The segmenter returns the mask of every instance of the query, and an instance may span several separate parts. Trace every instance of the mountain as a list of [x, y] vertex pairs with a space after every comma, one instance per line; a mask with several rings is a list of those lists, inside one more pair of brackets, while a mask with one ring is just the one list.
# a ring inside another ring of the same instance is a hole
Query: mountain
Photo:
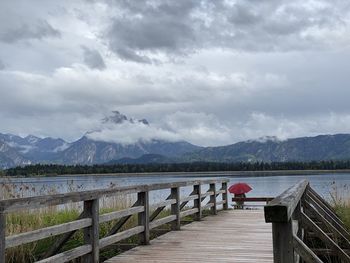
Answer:
[[112, 160], [115, 160], [127, 157], [128, 158], [138, 158], [146, 154], [156, 154], [163, 155], [167, 157], [171, 157], [180, 156], [186, 153], [200, 149], [200, 147], [191, 144], [187, 142], [170, 142], [157, 140], [147, 141], [142, 141], [132, 144], [125, 144], [96, 141], [85, 136], [77, 141], [72, 143], [69, 148], [60, 153], [59, 163], [70, 164], [97, 164], [106, 163]]
[[10, 167], [17, 166], [28, 165], [32, 162], [24, 157], [14, 149], [1, 140], [0, 143], [0, 167], [1, 169], [5, 169]]
[[162, 163], [174, 163], [175, 161], [175, 159], [158, 154], [145, 154], [138, 158], [123, 158], [116, 160], [111, 161], [107, 163], [106, 164], [106, 165], [121, 164], [148, 164], [153, 163], [151, 164]]
[[[77, 164], [100, 164], [123, 158], [138, 158], [144, 155], [151, 154], [158, 154], [167, 157], [173, 157], [197, 150], [201, 148], [184, 141], [179, 141], [173, 142], [149, 138], [148, 139], [138, 138], [135, 141], [126, 143], [121, 140], [114, 134], [122, 134], [127, 133], [126, 128], [130, 131], [141, 136], [144, 131], [149, 134], [154, 131], [146, 119], [137, 119], [129, 118], [117, 111], [113, 111], [111, 115], [101, 120], [101, 125], [94, 130], [88, 132], [81, 138], [73, 142], [69, 143], [59, 138], [41, 138], [31, 135], [24, 137], [11, 134], [0, 134], [0, 141], [6, 144], [7, 152], [11, 152], [14, 160], [3, 157], [0, 161], [0, 167], [8, 167], [25, 164], [29, 161], [32, 163], [51, 163], [72, 165]], [[106, 132], [113, 138], [100, 138], [102, 132]], [[22, 156], [22, 161], [19, 160]], [[141, 131], [137, 130], [141, 128]]]
[[305, 137], [290, 139], [282, 141], [275, 138], [268, 137], [263, 139], [240, 142], [231, 145], [216, 147], [207, 147], [194, 152], [186, 154], [182, 157], [184, 161], [203, 161], [226, 162], [255, 162], [260, 161], [269, 162], [304, 161], [338, 160], [350, 159], [350, 134], [339, 134], [335, 135], [321, 135], [314, 137]]
[[57, 139], [49, 137], [45, 138], [41, 138], [31, 135], [26, 136], [24, 138], [16, 135], [10, 134], [0, 134], [0, 141], [4, 142], [10, 147], [15, 150], [24, 157], [34, 162], [39, 162], [44, 163], [51, 162], [57, 159], [58, 153], [64, 150], [69, 147], [69, 143], [68, 143], [61, 139]]

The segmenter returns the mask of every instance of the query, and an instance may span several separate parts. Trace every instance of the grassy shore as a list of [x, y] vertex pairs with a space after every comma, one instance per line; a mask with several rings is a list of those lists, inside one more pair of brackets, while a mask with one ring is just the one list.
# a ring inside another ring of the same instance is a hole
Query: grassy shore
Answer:
[[339, 202], [335, 205], [335, 207], [337, 213], [345, 224], [348, 230], [350, 231], [350, 199]]

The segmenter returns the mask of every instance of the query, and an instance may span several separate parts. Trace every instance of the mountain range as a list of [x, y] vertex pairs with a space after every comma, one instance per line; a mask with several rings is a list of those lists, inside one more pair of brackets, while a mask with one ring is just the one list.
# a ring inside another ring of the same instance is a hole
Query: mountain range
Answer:
[[[311, 137], [303, 137], [284, 140], [280, 140], [274, 137], [267, 137], [255, 140], [250, 140], [224, 146], [210, 147], [200, 147], [185, 141], [170, 141], [156, 139], [146, 140], [139, 140], [133, 143], [122, 143], [98, 140], [91, 136], [95, 131], [90, 131], [74, 142], [68, 142], [59, 138], [41, 138], [31, 135], [24, 137], [11, 134], [0, 134], [0, 168], [4, 169], [17, 166], [40, 163], [46, 164], [50, 163], [71, 165], [80, 164], [88, 165], [95, 164], [121, 164], [125, 163], [134, 164], [157, 163], [188, 162], [259, 162], [315, 161], [326, 160], [341, 160], [350, 159], [350, 134], [322, 135]], [[119, 125], [123, 123], [145, 125], [150, 125], [146, 119], [139, 120], [131, 119], [116, 111], [112, 115], [102, 120], [102, 124], [107, 124]]]
[[[149, 140], [138, 140], [137, 142], [127, 144], [123, 143], [111, 142], [93, 139], [92, 134], [99, 131], [98, 129], [93, 131], [88, 132], [78, 140], [70, 143], [58, 138], [41, 138], [31, 135], [24, 137], [11, 134], [0, 134], [0, 168], [4, 169], [17, 166], [40, 163], [46, 164], [50, 163], [71, 165], [80, 164], [88, 165], [93, 164], [100, 164], [123, 158], [137, 158], [147, 154], [158, 154], [163, 156], [174, 157], [181, 156], [186, 153], [195, 151], [202, 148], [184, 141], [169, 142], [169, 141], [153, 139]], [[145, 126], [150, 125], [148, 121], [144, 119], [140, 120], [131, 119], [115, 110], [112, 115], [102, 120], [102, 125], [119, 125], [126, 123], [133, 125], [139, 124]]]

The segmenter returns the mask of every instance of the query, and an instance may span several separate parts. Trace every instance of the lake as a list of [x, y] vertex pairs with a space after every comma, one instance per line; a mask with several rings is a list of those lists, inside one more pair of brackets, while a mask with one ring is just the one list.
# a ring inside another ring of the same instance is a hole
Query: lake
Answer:
[[[1, 198], [15, 198], [78, 191], [97, 189], [140, 184], [145, 184], [199, 179], [199, 174], [187, 173], [182, 173], [174, 175], [172, 174], [123, 175], [74, 175], [68, 176], [46, 177], [18, 178], [19, 177], [4, 178], [0, 178], [0, 194]], [[200, 178], [206, 179], [214, 177], [226, 177], [230, 179], [229, 185], [238, 182], [245, 182], [252, 186], [253, 190], [246, 196], [276, 196], [297, 182], [303, 179], [309, 180], [312, 187], [319, 193], [329, 201], [332, 193], [337, 192], [341, 194], [342, 198], [350, 198], [350, 173], [331, 173], [311, 175], [305, 174], [306, 175], [256, 176], [247, 176], [233, 175], [229, 173], [214, 173], [206, 174]], [[183, 192], [189, 192], [190, 188]], [[162, 196], [168, 194], [162, 192]]]

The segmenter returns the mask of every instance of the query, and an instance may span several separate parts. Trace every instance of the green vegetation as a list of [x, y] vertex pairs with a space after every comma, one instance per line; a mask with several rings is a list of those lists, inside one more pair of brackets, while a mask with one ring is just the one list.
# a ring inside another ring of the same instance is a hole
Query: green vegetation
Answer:
[[264, 162], [248, 163], [250, 162], [228, 163], [206, 162], [180, 163], [156, 164], [127, 164], [105, 165], [74, 165], [74, 166], [50, 164], [40, 164], [21, 167], [17, 167], [2, 171], [0, 175], [9, 176], [41, 176], [43, 175], [50, 176], [66, 174], [95, 174], [118, 173], [132, 173], [155, 172], [194, 172], [227, 171], [259, 171], [282, 170], [333, 170], [350, 169], [350, 160], [345, 161], [295, 162], [271, 162], [273, 163]]

